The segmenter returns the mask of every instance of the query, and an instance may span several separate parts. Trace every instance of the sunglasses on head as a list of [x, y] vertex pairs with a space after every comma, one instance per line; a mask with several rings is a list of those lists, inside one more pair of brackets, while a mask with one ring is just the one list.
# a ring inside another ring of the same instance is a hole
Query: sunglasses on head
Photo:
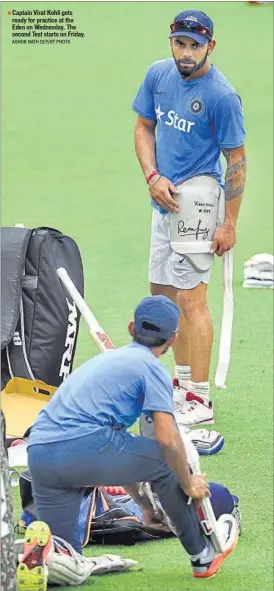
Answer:
[[201, 35], [206, 37], [209, 40], [213, 39], [212, 38], [212, 33], [209, 28], [204, 26], [202, 23], [186, 20], [181, 20], [183, 21], [178, 21], [173, 23], [170, 25], [170, 29], [172, 33], [176, 32], [180, 33], [183, 31], [188, 31], [195, 32]]

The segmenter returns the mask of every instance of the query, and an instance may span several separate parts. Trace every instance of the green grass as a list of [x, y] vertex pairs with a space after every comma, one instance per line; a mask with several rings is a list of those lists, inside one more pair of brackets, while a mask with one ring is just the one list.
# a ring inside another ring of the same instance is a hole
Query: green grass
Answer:
[[[84, 261], [86, 298], [117, 346], [128, 342], [127, 323], [138, 300], [148, 292], [147, 266], [150, 222], [150, 207], [146, 188], [135, 157], [132, 136], [135, 116], [131, 109], [131, 102], [149, 64], [155, 60], [169, 55], [167, 33], [169, 24], [183, 3], [174, 2], [62, 3], [62, 9], [73, 9], [78, 28], [86, 33], [85, 41], [76, 40], [69, 46], [16, 46], [11, 44], [8, 9], [33, 9], [33, 3], [1, 2], [3, 39], [2, 44], [2, 138], [2, 223], [7, 226], [21, 221], [27, 226], [50, 225], [76, 238]], [[186, 5], [207, 11], [215, 21], [217, 44], [212, 61], [226, 74], [242, 96], [247, 126], [248, 181], [240, 218], [234, 277], [235, 315], [231, 364], [228, 391], [213, 391], [217, 429], [224, 433], [226, 444], [222, 453], [202, 462], [212, 480], [224, 482], [239, 496], [244, 520], [243, 535], [236, 550], [214, 582], [202, 582], [203, 591], [272, 591], [272, 473], [273, 307], [272, 292], [262, 290], [243, 290], [243, 262], [257, 252], [272, 252], [273, 156], [273, 29], [272, 24], [273, 8], [250, 6], [243, 2], [191, 2]], [[95, 587], [103, 590], [136, 591], [149, 587], [153, 591], [176, 591], [201, 589], [201, 583], [191, 579], [186, 556], [176, 540], [138, 545], [132, 548], [89, 548], [86, 552], [98, 554], [110, 550], [139, 560], [140, 570], [135, 573], [102, 577]], [[222, 305], [221, 264], [217, 260], [210, 285], [209, 298], [215, 329], [215, 339], [212, 362], [212, 379], [216, 365]], [[97, 350], [87, 335], [86, 327], [82, 324], [78, 343], [75, 365], [96, 354]], [[39, 2], [39, 8], [60, 8], [59, 4]], [[164, 361], [172, 371], [172, 356], [169, 352]], [[18, 490], [15, 494], [15, 516], [19, 515]]]

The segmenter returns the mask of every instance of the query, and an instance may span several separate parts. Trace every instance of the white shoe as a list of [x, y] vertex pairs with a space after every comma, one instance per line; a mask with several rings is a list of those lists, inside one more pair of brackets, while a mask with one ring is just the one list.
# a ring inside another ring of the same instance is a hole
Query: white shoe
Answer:
[[[219, 452], [223, 448], [224, 442], [224, 437], [218, 432], [214, 430], [210, 431], [206, 429], [190, 429], [190, 425], [185, 424], [183, 421], [185, 420], [184, 415], [180, 414], [185, 412], [187, 403], [178, 403], [174, 415], [177, 424], [181, 435], [187, 435], [199, 454], [200, 455], [213, 455]], [[153, 420], [145, 415], [141, 415], [139, 424], [140, 426], [140, 433], [141, 435], [150, 439], [155, 440], [155, 429]]]
[[176, 404], [174, 416], [178, 425], [188, 426], [190, 427], [195, 425], [208, 424], [214, 424], [213, 410], [213, 406], [212, 402], [195, 395], [195, 394], [188, 392], [186, 395], [185, 402], [179, 403]]
[[178, 378], [174, 378], [173, 381], [173, 397], [174, 409], [175, 411], [185, 402], [186, 398], [187, 390], [181, 386], [180, 386]]
[[205, 456], [213, 455], [219, 452], [223, 448], [224, 444], [224, 438], [222, 434], [214, 430], [210, 431], [206, 429], [194, 429], [189, 431], [189, 437], [200, 455], [207, 455]]
[[217, 453], [223, 448], [224, 444], [224, 436], [216, 430], [209, 431], [206, 429], [191, 429], [183, 425], [179, 425], [178, 427], [181, 435], [185, 441], [184, 437], [186, 437], [191, 443], [193, 445], [200, 456], [208, 456], [213, 455]]

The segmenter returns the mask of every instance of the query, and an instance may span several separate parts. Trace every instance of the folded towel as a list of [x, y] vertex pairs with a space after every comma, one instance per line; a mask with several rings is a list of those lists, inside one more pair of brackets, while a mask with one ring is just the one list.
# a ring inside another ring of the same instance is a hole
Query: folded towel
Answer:
[[244, 269], [244, 279], [255, 279], [261, 281], [274, 281], [274, 271], [261, 271], [255, 267], [248, 267]]
[[274, 272], [274, 256], [270, 254], [266, 253], [259, 253], [250, 258], [249, 260], [244, 263], [244, 268], [255, 268], [260, 271]]
[[252, 256], [249, 260], [244, 263], [244, 278], [243, 287], [248, 288], [274, 288], [274, 256], [270, 254], [266, 253], [259, 253]]
[[249, 279], [245, 279], [243, 283], [243, 287], [248, 288], [272, 288], [273, 290], [274, 284], [273, 280], [265, 280]]

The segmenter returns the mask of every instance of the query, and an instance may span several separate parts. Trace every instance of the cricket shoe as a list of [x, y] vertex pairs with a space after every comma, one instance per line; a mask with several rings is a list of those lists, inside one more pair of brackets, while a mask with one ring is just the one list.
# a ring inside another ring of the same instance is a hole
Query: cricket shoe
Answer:
[[[210, 424], [214, 423], [212, 402], [205, 399], [188, 391], [180, 385], [178, 378], [173, 378], [173, 398], [175, 415], [177, 423], [189, 427], [201, 424]], [[198, 403], [203, 406], [198, 407]]]
[[221, 533], [223, 540], [223, 552], [217, 553], [214, 549], [212, 545], [210, 545], [209, 554], [209, 561], [200, 561], [202, 560], [191, 561], [193, 576], [196, 578], [210, 578], [216, 575], [227, 557], [232, 553], [236, 546], [238, 541], [239, 535], [238, 527], [235, 519], [230, 515], [222, 514], [217, 522], [219, 531]]
[[40, 521], [34, 521], [26, 529], [24, 540], [23, 553], [19, 555], [19, 563], [17, 569], [17, 591], [46, 591], [47, 587], [48, 573], [48, 568], [46, 564], [49, 555], [53, 550], [53, 545], [51, 533], [47, 523]]
[[[180, 423], [181, 417], [180, 413], [175, 411], [174, 416], [181, 435], [186, 435], [188, 439], [195, 447], [199, 455], [205, 455], [209, 456], [218, 453], [222, 448], [224, 444], [224, 437], [218, 432], [214, 430], [210, 431], [206, 429], [195, 429], [191, 430], [190, 427]], [[140, 434], [145, 437], [155, 440], [156, 435], [155, 432], [155, 428], [153, 420], [149, 417], [144, 415], [141, 415], [139, 423], [140, 427]]]
[[183, 388], [180, 384], [178, 379], [174, 377], [173, 382], [173, 400], [175, 412], [177, 410], [177, 406], [179, 409], [183, 403], [185, 402], [187, 391], [187, 389]]
[[216, 431], [208, 431], [205, 429], [195, 430], [197, 429], [192, 430], [181, 425], [178, 429], [183, 440], [190, 465], [197, 466], [197, 470], [199, 471], [200, 464], [199, 460], [199, 456], [209, 456], [218, 453], [222, 448], [224, 444], [224, 437]]
[[223, 448], [224, 444], [224, 436], [216, 430], [209, 431], [206, 429], [193, 429], [189, 431], [188, 435], [192, 442], [196, 448], [200, 456], [208, 456], [216, 454]]
[[214, 424], [213, 410], [213, 406], [212, 402], [199, 396], [190, 392], [186, 392], [185, 400], [180, 403], [174, 403], [175, 409], [174, 413], [177, 424], [190, 427], [197, 425], [208, 424]]

